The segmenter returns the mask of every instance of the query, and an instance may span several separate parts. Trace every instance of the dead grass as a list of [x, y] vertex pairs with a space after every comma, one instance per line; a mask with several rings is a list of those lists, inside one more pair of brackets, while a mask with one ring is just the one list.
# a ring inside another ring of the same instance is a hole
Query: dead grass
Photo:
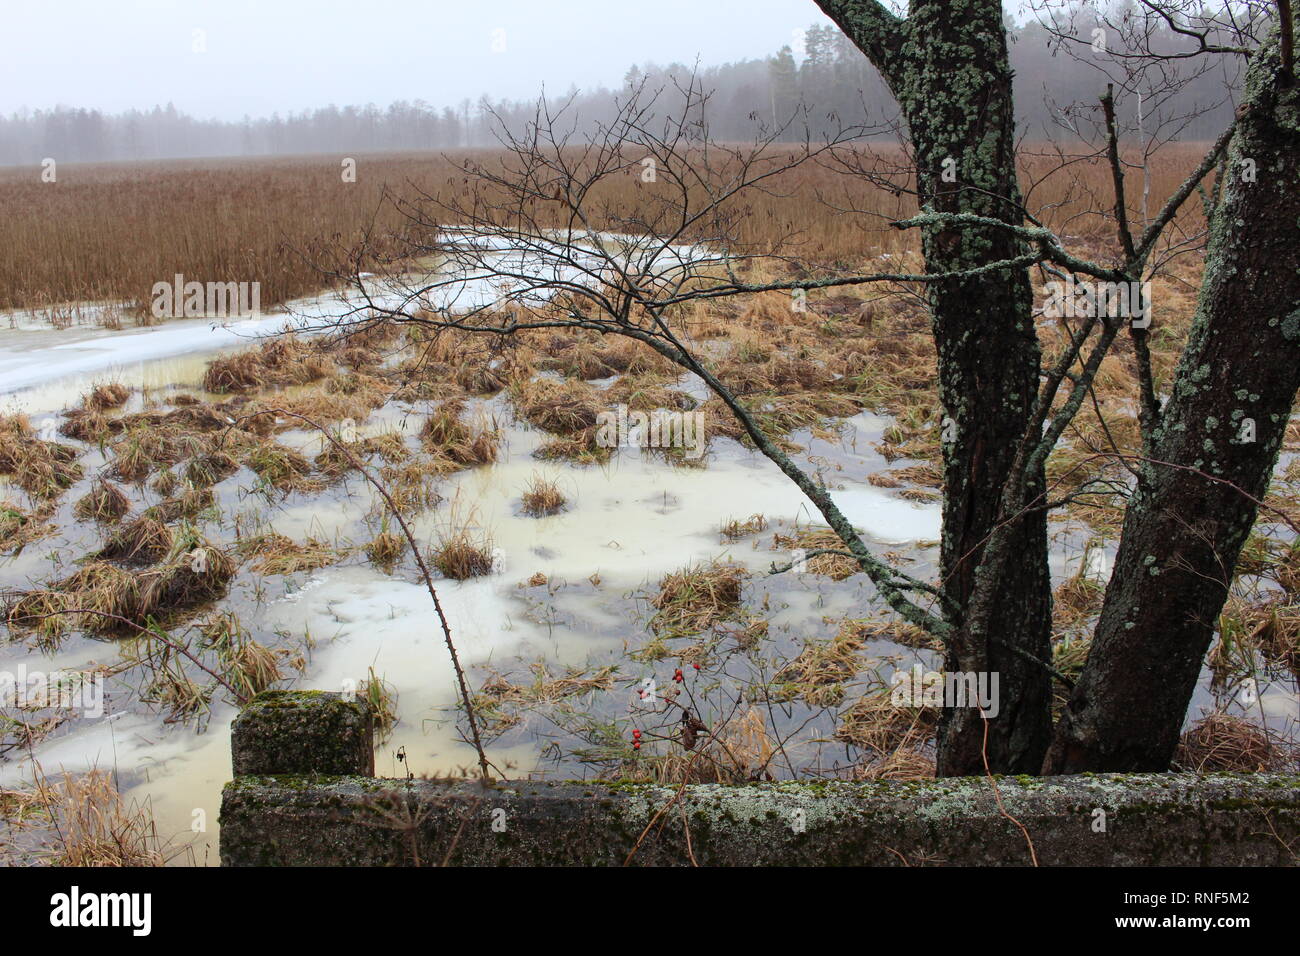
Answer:
[[835, 734], [835, 738], [865, 751], [872, 767], [875, 761], [884, 760], [897, 751], [903, 750], [914, 751], [921, 749], [933, 736], [938, 727], [938, 710], [933, 707], [899, 706], [893, 702], [890, 687], [867, 692], [841, 714]]
[[256, 348], [219, 358], [209, 363], [203, 382], [205, 391], [219, 394], [244, 392], [270, 386], [301, 385], [327, 377], [334, 372], [333, 363], [312, 345], [291, 335], [286, 335], [271, 339]]
[[25, 414], [0, 415], [0, 476], [4, 476], [34, 499], [54, 501], [83, 476], [83, 468], [75, 461], [80, 453], [73, 446], [39, 439]]
[[366, 546], [366, 552], [372, 562], [386, 569], [391, 569], [410, 547], [405, 535], [389, 531], [386, 525]]
[[239, 556], [252, 560], [251, 570], [266, 575], [283, 575], [315, 570], [331, 565], [346, 557], [350, 552], [346, 549], [337, 548], [311, 537], [301, 544], [277, 532], [267, 532], [251, 538], [244, 538], [238, 545]]
[[800, 654], [780, 668], [773, 677], [773, 698], [784, 703], [801, 697], [812, 707], [833, 707], [841, 703], [845, 694], [845, 684], [852, 680], [862, 665], [858, 655], [865, 642], [861, 631], [849, 628], [842, 628], [830, 641], [806, 642]]
[[276, 442], [266, 442], [256, 447], [247, 455], [246, 465], [255, 472], [265, 485], [285, 493], [297, 492], [302, 493], [319, 492], [323, 487], [323, 482], [314, 476], [311, 463], [299, 452]]
[[648, 624], [656, 635], [673, 636], [699, 633], [736, 614], [739, 609], [746, 572], [740, 565], [716, 561], [707, 564], [694, 565], [667, 575], [660, 580], [658, 593], [650, 601], [656, 612]]
[[539, 517], [553, 515], [564, 509], [567, 500], [555, 481], [548, 479], [539, 473], [534, 473], [522, 496], [522, 509], [524, 514], [533, 517]]
[[35, 512], [25, 510], [17, 504], [8, 500], [0, 500], [0, 554], [17, 554], [28, 544], [52, 533], [53, 529], [47, 520], [52, 512], [51, 506], [47, 505]]
[[[828, 528], [798, 528], [790, 535], [777, 534], [773, 536], [772, 550], [788, 551], [801, 549], [805, 552], [820, 550], [832, 550], [847, 551], [846, 546], [836, 533]], [[829, 576], [833, 580], [840, 581], [861, 572], [861, 567], [856, 559], [850, 556], [835, 554], [823, 554], [804, 558], [803, 572]]]
[[723, 523], [719, 530], [722, 537], [729, 541], [733, 541], [765, 531], [769, 525], [765, 516], [761, 514], [753, 514], [746, 520], [731, 519]]
[[556, 381], [545, 377], [528, 380], [518, 380], [511, 385], [508, 393], [518, 415], [533, 426], [553, 434], [570, 436], [596, 426], [599, 412], [606, 406], [599, 392], [588, 383], [577, 381]]
[[124, 801], [113, 782], [113, 776], [105, 771], [93, 770], [85, 774], [68, 774], [55, 786], [41, 777], [37, 786], [41, 801], [53, 824], [55, 836], [48, 851], [50, 862], [56, 866], [79, 867], [152, 867], [165, 865], [164, 843], [160, 838], [148, 807], [135, 802], [129, 804]]
[[491, 574], [493, 569], [492, 541], [485, 537], [472, 535], [468, 530], [463, 529], [441, 535], [431, 552], [430, 562], [444, 577], [455, 580], [462, 580]]
[[104, 479], [98, 479], [91, 486], [89, 492], [75, 503], [74, 514], [80, 519], [108, 523], [118, 521], [131, 510], [130, 500], [119, 487]]
[[1227, 771], [1238, 772], [1264, 772], [1274, 770], [1294, 770], [1297, 757], [1295, 748], [1275, 740], [1262, 728], [1244, 719], [1220, 713], [1205, 716], [1182, 735], [1173, 761], [1177, 768], [1198, 773]]
[[480, 414], [474, 423], [466, 423], [462, 417], [465, 408], [460, 402], [445, 402], [423, 422], [420, 434], [423, 445], [431, 454], [458, 467], [469, 467], [493, 463], [498, 459], [500, 432], [495, 422]]
[[89, 562], [68, 577], [45, 588], [20, 593], [9, 602], [5, 612], [9, 626], [18, 631], [34, 631], [42, 642], [55, 643], [65, 633], [77, 630], [108, 636], [134, 636], [151, 622], [165, 623], [183, 619], [192, 611], [222, 595], [236, 568], [228, 553], [191, 533], [177, 537], [166, 559], [142, 571], [130, 571], [102, 559]]
[[148, 565], [162, 560], [172, 552], [175, 544], [174, 537], [169, 527], [155, 515], [146, 513], [124, 523], [112, 533], [104, 545], [94, 556], [99, 559], [119, 562], [129, 565]]
[[131, 395], [131, 388], [119, 383], [109, 383], [96, 386], [82, 398], [82, 408], [100, 411], [118, 408], [125, 404]]

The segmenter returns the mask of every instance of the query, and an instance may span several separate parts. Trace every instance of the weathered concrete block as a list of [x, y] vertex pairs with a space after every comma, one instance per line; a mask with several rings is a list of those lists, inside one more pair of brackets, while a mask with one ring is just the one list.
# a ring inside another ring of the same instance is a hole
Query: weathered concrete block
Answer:
[[621, 865], [630, 857], [636, 865], [849, 865], [1030, 865], [1030, 844], [1013, 818], [1025, 827], [1041, 865], [1294, 865], [1291, 846], [1300, 841], [1300, 776], [1270, 774], [1150, 774], [998, 779], [1002, 809], [987, 778], [955, 778], [914, 782], [795, 782], [739, 786], [693, 785], [682, 790], [642, 784], [517, 782], [485, 787], [476, 782], [405, 781], [355, 777], [242, 777], [225, 786], [221, 815], [222, 865], [527, 865]]
[[363, 700], [345, 701], [342, 694], [319, 691], [290, 691], [274, 690], [260, 693], [248, 703], [234, 721], [232, 732], [232, 754], [233, 772], [236, 777], [257, 774], [285, 774], [374, 775], [374, 761], [371, 712]]

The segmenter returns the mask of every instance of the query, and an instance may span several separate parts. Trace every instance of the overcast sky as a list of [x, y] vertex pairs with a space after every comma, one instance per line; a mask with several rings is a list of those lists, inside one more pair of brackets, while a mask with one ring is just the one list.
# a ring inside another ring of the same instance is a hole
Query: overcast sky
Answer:
[[531, 98], [545, 85], [549, 93], [618, 83], [631, 63], [700, 62], [704, 65], [767, 55], [787, 43], [795, 45], [798, 32], [812, 23], [830, 23], [810, 0], [312, 0], [3, 0], [4, 26], [0, 38], [0, 113], [65, 105], [113, 111], [171, 103], [193, 115], [228, 119], [325, 106], [421, 99], [441, 107], [486, 93], [495, 98]]

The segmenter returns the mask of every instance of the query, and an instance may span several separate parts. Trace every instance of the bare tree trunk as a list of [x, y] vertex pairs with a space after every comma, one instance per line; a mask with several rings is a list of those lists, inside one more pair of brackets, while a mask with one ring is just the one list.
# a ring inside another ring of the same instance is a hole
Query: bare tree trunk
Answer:
[[[917, 182], [921, 207], [939, 213], [968, 213], [1016, 224], [1023, 222], [1015, 165], [1012, 81], [1000, 2], [916, 0], [904, 22], [876, 3], [819, 0], [819, 5], [876, 64], [900, 103], [916, 158]], [[1026, 428], [1037, 392], [1041, 356], [1032, 318], [1031, 286], [1026, 268], [1013, 268], [928, 286], [938, 361], [940, 396], [949, 420], [944, 445], [945, 487], [942, 562], [943, 587], [955, 610], [949, 621], [960, 629], [987, 538], [997, 519], [1002, 489]], [[997, 640], [949, 641], [944, 669], [957, 672], [988, 671], [1000, 674], [1000, 713], [988, 722], [987, 759], [994, 771], [1037, 773], [1050, 739], [1050, 677], [1038, 662], [1050, 660], [1051, 599], [1045, 511], [1036, 509], [1020, 519], [1010, 541], [1001, 598], [986, 631]], [[1021, 241], [1008, 230], [930, 226], [923, 231], [923, 251], [930, 274], [965, 270], [1022, 253]], [[984, 772], [984, 719], [971, 708], [944, 708], [939, 734], [938, 773], [945, 776]], [[1031, 499], [1043, 488], [1042, 466], [1025, 482]]]
[[1177, 371], [1170, 399], [1153, 434], [1151, 458], [1127, 510], [1122, 540], [1087, 663], [1055, 735], [1043, 772], [1156, 771], [1167, 769], [1242, 546], [1251, 529], [1274, 468], [1300, 380], [1300, 245], [1296, 241], [1300, 212], [1300, 90], [1285, 77], [1276, 36], [1253, 55], [1227, 165], [1229, 180], [1212, 223], [1204, 277], [1190, 339]]

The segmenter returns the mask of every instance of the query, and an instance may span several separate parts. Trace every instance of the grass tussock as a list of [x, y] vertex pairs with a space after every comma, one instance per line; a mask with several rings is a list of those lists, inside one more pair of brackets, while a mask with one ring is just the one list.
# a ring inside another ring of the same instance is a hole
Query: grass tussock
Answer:
[[429, 453], [458, 467], [472, 467], [496, 462], [499, 454], [500, 429], [484, 415], [471, 424], [463, 420], [463, 406], [458, 402], [446, 402], [432, 413], [421, 426], [420, 437], [422, 444]]
[[569, 436], [596, 426], [599, 414], [607, 404], [597, 390], [585, 382], [573, 381], [558, 382], [552, 379], [538, 378], [517, 381], [510, 387], [509, 396], [517, 414], [534, 427], [556, 435]]
[[372, 729], [377, 742], [383, 744], [388, 740], [399, 719], [397, 708], [398, 693], [393, 685], [377, 675], [372, 666], [368, 671], [368, 677], [357, 689], [358, 696], [368, 704], [372, 719]]
[[734, 617], [740, 606], [746, 571], [738, 565], [715, 561], [708, 564], [695, 565], [667, 575], [660, 580], [658, 593], [650, 600], [655, 612], [649, 623], [652, 631], [659, 636], [673, 636], [699, 633], [726, 619]]
[[550, 480], [539, 474], [534, 474], [522, 495], [522, 509], [524, 514], [533, 517], [551, 516], [558, 513], [566, 507], [567, 499], [554, 480]]
[[487, 732], [496, 735], [520, 723], [526, 715], [540, 708], [560, 704], [595, 693], [614, 689], [617, 683], [617, 666], [604, 666], [592, 671], [571, 668], [558, 675], [553, 674], [546, 661], [535, 661], [529, 666], [534, 679], [527, 683], [513, 681], [499, 673], [492, 673], [472, 699], [474, 710]]
[[[820, 550], [847, 551], [847, 547], [837, 534], [829, 528], [798, 528], [791, 535], [774, 534], [772, 550], [794, 551], [800, 549], [807, 554]], [[804, 558], [802, 572], [828, 576], [837, 582], [861, 572], [861, 567], [857, 560], [848, 554], [819, 554]]]
[[8, 555], [17, 554], [28, 544], [52, 533], [53, 529], [47, 520], [52, 511], [52, 507], [47, 505], [36, 512], [28, 511], [10, 500], [0, 500], [0, 554]]
[[314, 476], [311, 463], [299, 452], [277, 442], [267, 442], [254, 447], [248, 455], [245, 463], [258, 477], [264, 485], [284, 493], [298, 492], [307, 493], [320, 491], [323, 487], [321, 480]]
[[312, 537], [301, 544], [284, 535], [273, 532], [269, 532], [240, 541], [237, 550], [241, 557], [252, 559], [251, 570], [266, 575], [284, 575], [321, 569], [342, 559], [349, 553], [346, 549], [335, 548]]
[[386, 526], [365, 546], [366, 554], [373, 563], [385, 569], [391, 569], [402, 557], [410, 546], [404, 534], [392, 532]]
[[102, 412], [109, 409], [117, 409], [124, 405], [131, 395], [131, 388], [119, 383], [108, 383], [96, 386], [84, 396], [81, 403], [83, 408]]
[[1294, 748], [1274, 739], [1262, 728], [1242, 718], [1216, 712], [1200, 720], [1181, 736], [1174, 758], [1174, 764], [1179, 769], [1199, 773], [1230, 771], [1235, 772], [1261, 772], [1279, 770], [1295, 771], [1298, 754]]
[[444, 577], [455, 580], [464, 580], [475, 577], [490, 575], [494, 569], [493, 547], [490, 540], [473, 536], [468, 530], [460, 529], [440, 536], [430, 555], [430, 562]]
[[859, 655], [865, 640], [861, 631], [843, 627], [830, 641], [807, 642], [800, 654], [780, 668], [773, 677], [775, 687], [773, 698], [784, 703], [801, 697], [812, 707], [834, 707], [841, 703], [845, 694], [845, 685], [854, 678], [861, 666]]
[[36, 500], [54, 501], [83, 477], [83, 469], [76, 460], [80, 453], [75, 447], [57, 442], [40, 440], [25, 414], [18, 413], [0, 416], [0, 476], [8, 477], [11, 482]]
[[893, 703], [890, 687], [867, 692], [841, 713], [835, 734], [836, 739], [861, 749], [866, 755], [866, 773], [874, 765], [900, 750], [918, 751], [933, 737], [938, 725], [938, 712], [936, 708], [903, 706]]
[[42, 777], [38, 782], [44, 808], [54, 824], [55, 837], [48, 852], [52, 865], [71, 867], [158, 867], [167, 863], [166, 854], [148, 806], [137, 802], [126, 803], [113, 782], [113, 775], [105, 771], [93, 770], [85, 774], [67, 774], [58, 785], [51, 785]]
[[[437, 489], [437, 481], [455, 468], [444, 459], [428, 456], [418, 456], [401, 464], [384, 466], [380, 471], [380, 479], [397, 511], [404, 516], [413, 516], [439, 504], [444, 499]], [[376, 507], [386, 508], [386, 504], [377, 504]]]
[[322, 450], [313, 460], [316, 469], [327, 480], [335, 481], [356, 469], [358, 464], [365, 464], [375, 458], [390, 465], [400, 463], [410, 458], [410, 451], [401, 432], [393, 430], [349, 442], [336, 443], [332, 441], [326, 442]]
[[170, 528], [157, 515], [146, 512], [132, 520], [125, 522], [115, 530], [95, 556], [97, 559], [114, 561], [133, 566], [142, 566], [157, 563], [171, 554], [175, 544], [174, 536]]
[[131, 503], [127, 495], [116, 485], [105, 479], [97, 479], [92, 484], [87, 494], [77, 501], [74, 507], [74, 513], [78, 519], [109, 523], [118, 521], [130, 511]]
[[105, 560], [93, 560], [66, 578], [46, 588], [21, 593], [8, 603], [5, 616], [10, 627], [18, 631], [34, 631], [43, 642], [54, 643], [64, 634], [78, 630], [108, 636], [135, 636], [152, 621], [162, 623], [181, 619], [191, 611], [221, 596], [236, 569], [228, 553], [190, 534], [176, 541], [166, 559], [142, 571], [128, 570]]
[[733, 541], [765, 531], [768, 527], [768, 521], [763, 514], [754, 514], [746, 519], [731, 519], [723, 523], [718, 531], [725, 540]]
[[203, 385], [206, 391], [218, 394], [245, 392], [270, 386], [303, 385], [329, 376], [334, 370], [333, 363], [311, 344], [289, 335], [272, 338], [258, 347], [212, 361], [206, 370]]

